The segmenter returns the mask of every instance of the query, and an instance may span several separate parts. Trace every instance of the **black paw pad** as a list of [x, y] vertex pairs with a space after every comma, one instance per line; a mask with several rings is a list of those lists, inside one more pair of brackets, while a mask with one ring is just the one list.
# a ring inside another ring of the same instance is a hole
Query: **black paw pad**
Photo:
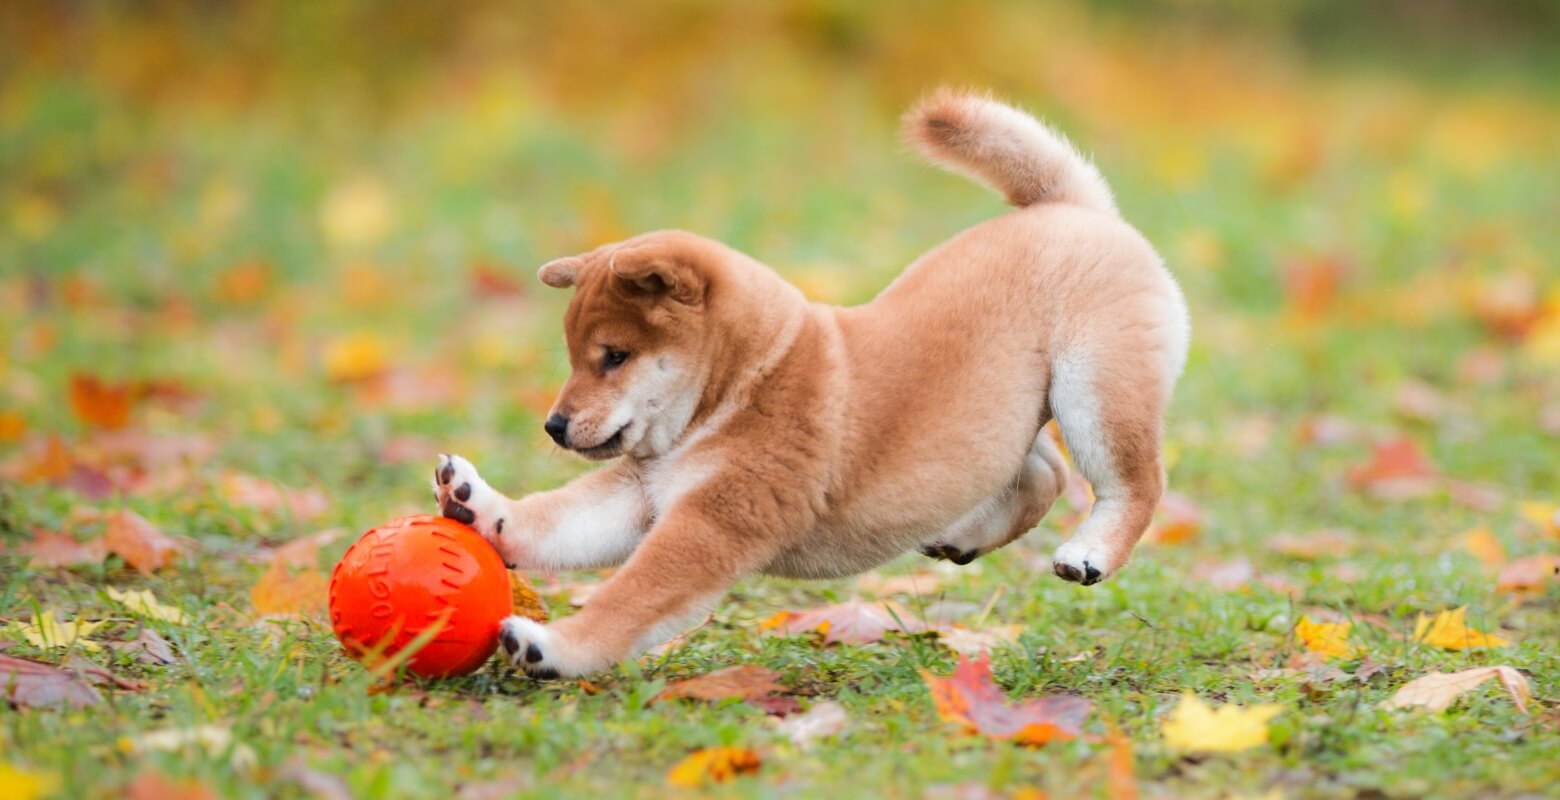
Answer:
[[444, 516], [467, 525], [472, 525], [475, 520], [475, 515], [469, 508], [455, 503], [448, 503], [443, 510]]
[[955, 552], [947, 557], [953, 563], [960, 566], [967, 565], [978, 557], [978, 551], [972, 550], [960, 552]]
[[1102, 577], [1102, 572], [1093, 566], [1086, 563], [1086, 573], [1082, 581], [1083, 585], [1092, 585], [1099, 582]]
[[455, 469], [452, 461], [446, 461], [437, 472], [438, 481], [442, 485], [447, 485], [453, 480]]
[[558, 670], [551, 668], [545, 668], [527, 672], [531, 677], [540, 680], [556, 680], [559, 676]]
[[519, 649], [520, 644], [518, 638], [507, 628], [501, 629], [500, 642], [504, 650], [512, 659]]
[[464, 482], [454, 492], [454, 496], [459, 500], [463, 502], [469, 500], [472, 491], [470, 482]]
[[527, 663], [535, 663], [543, 660], [543, 655], [537, 644], [533, 642], [527, 645], [525, 657]]
[[1056, 575], [1070, 581], [1081, 582], [1084, 578], [1084, 574], [1079, 570], [1071, 565], [1063, 563], [1056, 563], [1053, 568]]

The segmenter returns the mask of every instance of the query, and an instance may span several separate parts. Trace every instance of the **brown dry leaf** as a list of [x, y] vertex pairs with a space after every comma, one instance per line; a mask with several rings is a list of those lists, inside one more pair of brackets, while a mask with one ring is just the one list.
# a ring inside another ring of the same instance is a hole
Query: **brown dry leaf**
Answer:
[[939, 642], [951, 651], [962, 656], [975, 657], [1007, 645], [1016, 644], [1024, 629], [1022, 625], [1005, 625], [979, 630], [974, 630], [955, 625], [935, 627]]
[[60, 669], [40, 662], [0, 654], [0, 691], [10, 705], [44, 708], [66, 705], [81, 707], [97, 704], [102, 701], [101, 695], [77, 672]]
[[21, 465], [18, 476], [21, 481], [29, 483], [58, 483], [67, 480], [71, 474], [74, 462], [62, 439], [56, 434], [50, 434], [44, 442], [41, 451], [36, 447], [30, 448], [25, 462]]
[[109, 429], [118, 429], [127, 427], [136, 394], [136, 387], [131, 384], [109, 384], [92, 375], [74, 374], [69, 378], [69, 399], [71, 407], [78, 419], [90, 426]]
[[129, 642], [117, 643], [108, 643], [111, 648], [130, 654], [140, 662], [155, 665], [166, 665], [176, 663], [176, 658], [168, 641], [155, 631], [149, 628], [142, 628], [137, 637]]
[[135, 778], [125, 791], [124, 797], [128, 800], [216, 800], [219, 796], [213, 789], [193, 779], [174, 780], [153, 772], [143, 772]]
[[1077, 737], [1092, 707], [1092, 701], [1076, 695], [1052, 695], [1011, 705], [992, 679], [988, 658], [984, 655], [971, 660], [961, 656], [953, 674], [945, 679], [922, 670], [922, 677], [928, 688], [939, 718], [962, 725], [967, 731], [993, 739], [1015, 741], [1022, 744], [1039, 745], [1052, 741], [1066, 741]]
[[346, 534], [347, 530], [340, 528], [329, 528], [318, 532], [291, 540], [282, 545], [261, 553], [261, 557], [270, 562], [279, 563], [292, 568], [314, 568], [318, 566], [318, 550], [322, 547], [327, 546]]
[[133, 511], [120, 510], [107, 517], [107, 528], [102, 540], [108, 551], [123, 558], [127, 564], [145, 575], [170, 565], [186, 553], [186, 544], [162, 533], [148, 521]]
[[289, 759], [277, 773], [277, 779], [285, 783], [292, 783], [317, 800], [352, 800], [353, 796], [351, 789], [341, 777], [320, 771], [310, 767], [306, 759], [301, 753]]
[[774, 692], [785, 692], [786, 688], [777, 682], [780, 672], [754, 665], [739, 665], [723, 668], [704, 675], [671, 683], [649, 703], [654, 703], [681, 698], [688, 698], [710, 702], [731, 698], [750, 700], [764, 697]]
[[1314, 321], [1324, 316], [1331, 307], [1336, 297], [1346, 270], [1343, 260], [1330, 256], [1313, 256], [1293, 259], [1285, 264], [1281, 274], [1283, 290], [1292, 314], [1301, 321]]
[[328, 598], [328, 578], [314, 568], [292, 571], [279, 562], [271, 565], [251, 590], [251, 600], [257, 613], [263, 616], [278, 615], [324, 615]]
[[1526, 595], [1542, 594], [1547, 586], [1560, 580], [1560, 556], [1552, 554], [1540, 554], [1514, 560], [1504, 565], [1497, 576], [1496, 585], [1497, 591]]
[[883, 597], [898, 594], [913, 596], [931, 595], [940, 589], [943, 577], [934, 572], [921, 571], [905, 575], [884, 576], [873, 573], [867, 573], [858, 577], [855, 582], [856, 587], [861, 591], [874, 596]]
[[1422, 496], [1434, 489], [1436, 474], [1435, 469], [1416, 443], [1405, 435], [1374, 446], [1370, 463], [1352, 468], [1347, 474], [1348, 483], [1381, 499], [1400, 500]]
[[1357, 423], [1337, 415], [1317, 415], [1304, 420], [1296, 432], [1297, 443], [1308, 445], [1330, 446], [1342, 444], [1358, 440], [1362, 434], [1361, 428]]
[[30, 556], [29, 568], [55, 568], [100, 563], [108, 554], [102, 539], [96, 539], [83, 543], [68, 534], [35, 529], [32, 538], [18, 547], [19, 552]]
[[1233, 592], [1246, 592], [1253, 584], [1263, 586], [1277, 593], [1297, 596], [1301, 593], [1301, 589], [1278, 577], [1262, 574], [1249, 559], [1242, 557], [1230, 561], [1216, 563], [1202, 562], [1194, 569], [1193, 580], [1205, 584], [1218, 591]]
[[1139, 792], [1134, 770], [1134, 760], [1130, 739], [1123, 734], [1112, 724], [1105, 741], [1110, 745], [1110, 751], [1107, 757], [1107, 796], [1113, 800], [1137, 800]]
[[1463, 549], [1474, 556], [1487, 567], [1492, 569], [1497, 568], [1506, 562], [1506, 554], [1503, 546], [1499, 540], [1495, 537], [1487, 526], [1481, 526], [1463, 534], [1459, 539], [1459, 543]]
[[1168, 545], [1182, 544], [1194, 538], [1202, 525], [1202, 511], [1189, 497], [1173, 491], [1166, 491], [1157, 510], [1155, 519], [1144, 539], [1154, 543]]
[[888, 604], [852, 600], [844, 603], [798, 612], [782, 611], [760, 624], [760, 630], [770, 630], [779, 635], [791, 636], [810, 631], [818, 631], [824, 635], [824, 644], [842, 642], [850, 644], [863, 644], [881, 641], [889, 631], [914, 633], [924, 630], [924, 626], [912, 618], [903, 610]]
[[216, 277], [216, 295], [218, 299], [233, 305], [249, 305], [261, 299], [269, 288], [272, 270], [266, 262], [258, 260], [248, 260], [229, 267], [218, 273]]
[[517, 297], [525, 295], [525, 286], [508, 267], [489, 263], [478, 263], [472, 267], [468, 274], [468, 285], [473, 295], [480, 299], [500, 297]]
[[535, 588], [525, 579], [511, 571], [510, 576], [514, 607], [514, 614], [531, 619], [538, 622], [546, 622], [550, 616], [547, 606]]
[[1521, 712], [1526, 712], [1526, 700], [1531, 697], [1531, 688], [1526, 678], [1514, 668], [1502, 665], [1475, 668], [1452, 673], [1430, 673], [1403, 686], [1382, 705], [1388, 708], [1422, 707], [1437, 712], [1449, 708], [1458, 698], [1479, 686], [1492, 677], [1496, 677]]
[[762, 762], [757, 753], [744, 748], [719, 747], [699, 750], [691, 754], [668, 771], [666, 778], [669, 785], [680, 788], [698, 788], [707, 784], [727, 782], [737, 776], [757, 772]]
[[1342, 529], [1324, 529], [1305, 534], [1281, 533], [1274, 535], [1267, 540], [1268, 549], [1295, 558], [1307, 560], [1348, 555], [1358, 549], [1358, 542], [1353, 533]]
[[1398, 386], [1393, 399], [1394, 408], [1400, 415], [1421, 422], [1434, 423], [1440, 420], [1446, 412], [1447, 404], [1445, 396], [1432, 385], [1417, 380], [1408, 380]]

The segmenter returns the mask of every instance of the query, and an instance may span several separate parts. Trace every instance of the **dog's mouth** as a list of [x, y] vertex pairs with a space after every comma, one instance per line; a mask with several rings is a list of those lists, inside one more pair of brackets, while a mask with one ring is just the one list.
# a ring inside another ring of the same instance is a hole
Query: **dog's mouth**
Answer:
[[609, 437], [599, 444], [588, 448], [579, 448], [575, 451], [588, 459], [597, 460], [605, 459], [617, 455], [623, 443], [624, 432], [628, 429], [628, 424], [625, 424]]

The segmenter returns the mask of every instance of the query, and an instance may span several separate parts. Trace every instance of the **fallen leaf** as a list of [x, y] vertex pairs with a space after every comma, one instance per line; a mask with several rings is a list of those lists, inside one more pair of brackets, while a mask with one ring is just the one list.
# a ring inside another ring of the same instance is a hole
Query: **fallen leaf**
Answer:
[[863, 644], [881, 641], [888, 631], [917, 633], [925, 627], [902, 611], [887, 604], [853, 600], [843, 603], [799, 612], [783, 611], [760, 624], [760, 630], [770, 630], [780, 635], [791, 636], [810, 631], [823, 632], [825, 645], [840, 642], [851, 644]]
[[173, 624], [182, 624], [187, 621], [187, 617], [180, 609], [163, 605], [157, 600], [150, 590], [130, 590], [121, 592], [113, 587], [107, 587], [106, 593], [112, 600], [137, 615]]
[[1193, 574], [1193, 579], [1216, 590], [1229, 592], [1246, 590], [1253, 584], [1263, 586], [1277, 593], [1295, 596], [1301, 594], [1301, 589], [1276, 576], [1263, 575], [1249, 559], [1243, 557], [1221, 563], [1200, 562]]
[[1322, 622], [1314, 622], [1307, 616], [1302, 616], [1295, 628], [1296, 639], [1308, 650], [1318, 654], [1325, 658], [1348, 658], [1357, 654], [1358, 648], [1346, 642], [1353, 623], [1347, 622], [1330, 623]]
[[250, 259], [224, 269], [216, 274], [216, 295], [218, 299], [233, 305], [247, 305], [256, 302], [265, 294], [270, 285], [272, 269], [265, 261]]
[[1402, 416], [1421, 422], [1434, 423], [1441, 419], [1446, 412], [1447, 404], [1445, 396], [1432, 385], [1416, 380], [1408, 380], [1398, 386], [1394, 394], [1393, 403], [1395, 410]]
[[487, 263], [478, 263], [468, 272], [468, 285], [473, 295], [480, 299], [499, 297], [519, 297], [525, 294], [524, 284], [513, 275], [510, 269], [499, 265]]
[[826, 700], [814, 704], [804, 713], [789, 716], [776, 724], [777, 730], [798, 747], [806, 747], [816, 740], [835, 736], [842, 731], [848, 719], [845, 709], [834, 701]]
[[1192, 752], [1238, 752], [1265, 744], [1268, 738], [1268, 726], [1271, 719], [1284, 711], [1283, 705], [1265, 704], [1247, 707], [1229, 704], [1214, 709], [1190, 692], [1186, 692], [1162, 724], [1162, 733], [1168, 746], [1177, 750]]
[[344, 779], [339, 776], [323, 772], [310, 767], [301, 753], [289, 759], [281, 768], [276, 776], [279, 781], [293, 784], [317, 800], [352, 800], [354, 795]]
[[248, 745], [236, 741], [230, 728], [215, 723], [190, 727], [160, 729], [121, 739], [121, 747], [137, 754], [162, 751], [175, 752], [196, 748], [204, 750], [209, 756], [216, 757], [226, 756], [233, 767], [246, 770], [256, 764], [256, 754]]
[[1520, 711], [1526, 712], [1526, 701], [1531, 695], [1530, 685], [1522, 674], [1510, 666], [1491, 666], [1474, 668], [1453, 673], [1431, 673], [1407, 683], [1382, 705], [1388, 708], [1422, 707], [1437, 712], [1449, 708], [1458, 698], [1481, 685], [1491, 677], [1497, 678]]
[[1324, 529], [1305, 534], [1279, 533], [1267, 539], [1267, 546], [1273, 551], [1299, 559], [1314, 560], [1326, 557], [1336, 557], [1350, 554], [1358, 548], [1358, 542], [1351, 532], [1340, 529]]
[[137, 776], [125, 790], [124, 797], [128, 800], [216, 800], [219, 796], [214, 790], [194, 779], [173, 780], [155, 772], [143, 772]]
[[68, 567], [83, 564], [100, 563], [106, 555], [106, 548], [100, 539], [83, 542], [68, 534], [35, 529], [32, 538], [18, 548], [19, 552], [30, 556], [29, 567], [36, 569]]
[[1016, 741], [1022, 744], [1039, 745], [1052, 741], [1064, 741], [1076, 738], [1093, 705], [1092, 701], [1076, 695], [1051, 695], [1010, 706], [992, 678], [988, 657], [983, 655], [971, 660], [961, 656], [951, 677], [940, 677], [923, 670], [921, 675], [929, 690], [939, 718], [962, 725], [969, 733], [977, 733], [991, 739]]
[[515, 615], [525, 617], [538, 622], [546, 622], [550, 616], [547, 606], [535, 588], [526, 580], [511, 571], [510, 576], [514, 610]]
[[61, 669], [36, 661], [0, 654], [0, 690], [10, 705], [43, 708], [65, 705], [81, 707], [97, 704], [102, 701], [102, 696], [76, 672]]
[[1496, 585], [1497, 591], [1519, 594], [1542, 594], [1546, 586], [1554, 582], [1560, 574], [1560, 556], [1552, 554], [1540, 554], [1514, 560], [1503, 566], [1497, 576]]
[[53, 776], [20, 769], [6, 763], [0, 762], [0, 797], [4, 797], [8, 800], [34, 800], [47, 796], [52, 796], [57, 792], [58, 780]]
[[935, 628], [939, 643], [953, 652], [964, 656], [975, 657], [1003, 646], [1015, 644], [1024, 630], [1022, 625], [1011, 625], [997, 626], [981, 630], [974, 630], [955, 625]]
[[274, 562], [251, 589], [251, 601], [257, 613], [262, 616], [281, 615], [308, 615], [323, 616], [328, 600], [328, 578], [316, 569], [291, 570], [279, 562]]
[[21, 467], [19, 477], [23, 482], [34, 483], [57, 483], [65, 481], [70, 477], [74, 462], [61, 437], [56, 434], [51, 434], [45, 439], [41, 453], [34, 448], [29, 452], [27, 461]]
[[77, 418], [88, 425], [101, 428], [116, 429], [125, 427], [128, 423], [135, 395], [135, 387], [131, 384], [109, 384], [92, 375], [76, 374], [70, 377], [68, 390], [70, 405]]
[[149, 628], [142, 628], [136, 638], [128, 642], [111, 643], [110, 646], [135, 658], [143, 663], [159, 665], [175, 664], [176, 658], [168, 641], [155, 631]]
[[1506, 560], [1506, 554], [1503, 546], [1499, 540], [1495, 537], [1487, 526], [1481, 526], [1467, 532], [1460, 537], [1459, 542], [1462, 548], [1474, 556], [1487, 567], [1494, 569], [1500, 567]]
[[1345, 263], [1340, 259], [1332, 256], [1310, 256], [1290, 259], [1284, 266], [1281, 273], [1283, 291], [1294, 318], [1304, 321], [1314, 321], [1325, 316], [1333, 303], [1346, 271]]
[[109, 516], [103, 541], [109, 552], [119, 555], [127, 564], [146, 575], [172, 564], [185, 553], [185, 545], [179, 541], [165, 535], [139, 514], [128, 510], [120, 510]]
[[757, 773], [762, 761], [755, 752], [744, 748], [728, 747], [718, 747], [698, 750], [681, 761], [668, 771], [666, 778], [669, 785], [681, 788], [698, 788], [707, 784], [727, 782], [739, 775]]
[[1374, 446], [1370, 463], [1351, 469], [1347, 475], [1349, 483], [1381, 499], [1398, 500], [1422, 496], [1434, 488], [1435, 469], [1415, 442], [1407, 437], [1399, 437]]
[[1202, 524], [1202, 512], [1198, 505], [1185, 495], [1172, 491], [1166, 491], [1156, 512], [1155, 518], [1148, 531], [1145, 538], [1149, 542], [1167, 545], [1182, 544], [1194, 539]]
[[91, 633], [104, 624], [103, 622], [87, 622], [78, 619], [65, 624], [58, 620], [53, 609], [46, 609], [39, 613], [35, 613], [30, 624], [16, 623], [20, 633], [32, 646], [42, 649], [79, 647], [85, 650], [94, 652], [100, 649], [100, 644], [87, 638]]
[[383, 375], [390, 367], [389, 345], [380, 337], [369, 333], [359, 333], [332, 341], [326, 348], [323, 358], [324, 372], [329, 379], [340, 382], [360, 381]]
[[1560, 539], [1560, 506], [1554, 503], [1538, 501], [1524, 501], [1518, 504], [1519, 515], [1525, 520], [1537, 526], [1539, 530]]
[[1130, 739], [1123, 735], [1112, 725], [1106, 739], [1111, 748], [1107, 756], [1107, 796], [1113, 800], [1137, 800], [1139, 792], [1134, 771], [1134, 760]]
[[385, 183], [372, 175], [361, 175], [344, 180], [332, 187], [322, 200], [319, 210], [319, 222], [325, 238], [332, 245], [344, 249], [370, 245], [380, 240], [391, 230], [394, 220], [394, 198]]
[[22, 413], [10, 410], [0, 411], [0, 443], [16, 442], [21, 440], [27, 429], [26, 420]]
[[754, 699], [786, 690], [777, 680], [781, 675], [777, 671], [754, 665], [739, 665], [720, 669], [704, 675], [671, 683], [649, 702], [654, 703], [681, 698], [687, 698], [712, 702], [729, 698]]
[[322, 491], [316, 488], [298, 489], [285, 487], [264, 479], [238, 472], [228, 472], [222, 478], [219, 489], [223, 497], [231, 503], [251, 508], [267, 514], [284, 513], [298, 521], [307, 521], [318, 517], [329, 509], [329, 500]]
[[312, 534], [296, 538], [262, 554], [266, 560], [294, 568], [318, 568], [318, 550], [339, 539], [348, 532], [342, 528], [328, 528]]
[[1493, 648], [1507, 646], [1508, 641], [1488, 633], [1484, 633], [1467, 627], [1465, 620], [1467, 608], [1465, 606], [1453, 610], [1441, 611], [1433, 617], [1421, 614], [1417, 618], [1412, 639], [1449, 650], [1460, 650], [1474, 648]]

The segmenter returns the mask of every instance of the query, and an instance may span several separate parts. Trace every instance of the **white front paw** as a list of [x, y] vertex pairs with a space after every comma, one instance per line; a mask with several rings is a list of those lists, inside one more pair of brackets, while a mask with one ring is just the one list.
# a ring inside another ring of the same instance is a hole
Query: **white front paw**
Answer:
[[[435, 471], [433, 486], [440, 512], [443, 516], [472, 527], [494, 547], [510, 568], [516, 564], [514, 533], [508, 519], [509, 503], [504, 496], [491, 488], [469, 461], [457, 455], [441, 454], [439, 464]], [[510, 529], [507, 542], [505, 535], [506, 529]]]
[[510, 664], [525, 671], [528, 676], [545, 680], [577, 676], [583, 672], [575, 664], [571, 664], [565, 654], [566, 644], [553, 635], [549, 628], [525, 617], [511, 616], [501, 624], [500, 642]]
[[1053, 557], [1053, 570], [1056, 575], [1066, 580], [1079, 583], [1086, 586], [1097, 583], [1114, 573], [1120, 566], [1105, 548], [1078, 541], [1074, 539], [1063, 543], [1056, 551]]

